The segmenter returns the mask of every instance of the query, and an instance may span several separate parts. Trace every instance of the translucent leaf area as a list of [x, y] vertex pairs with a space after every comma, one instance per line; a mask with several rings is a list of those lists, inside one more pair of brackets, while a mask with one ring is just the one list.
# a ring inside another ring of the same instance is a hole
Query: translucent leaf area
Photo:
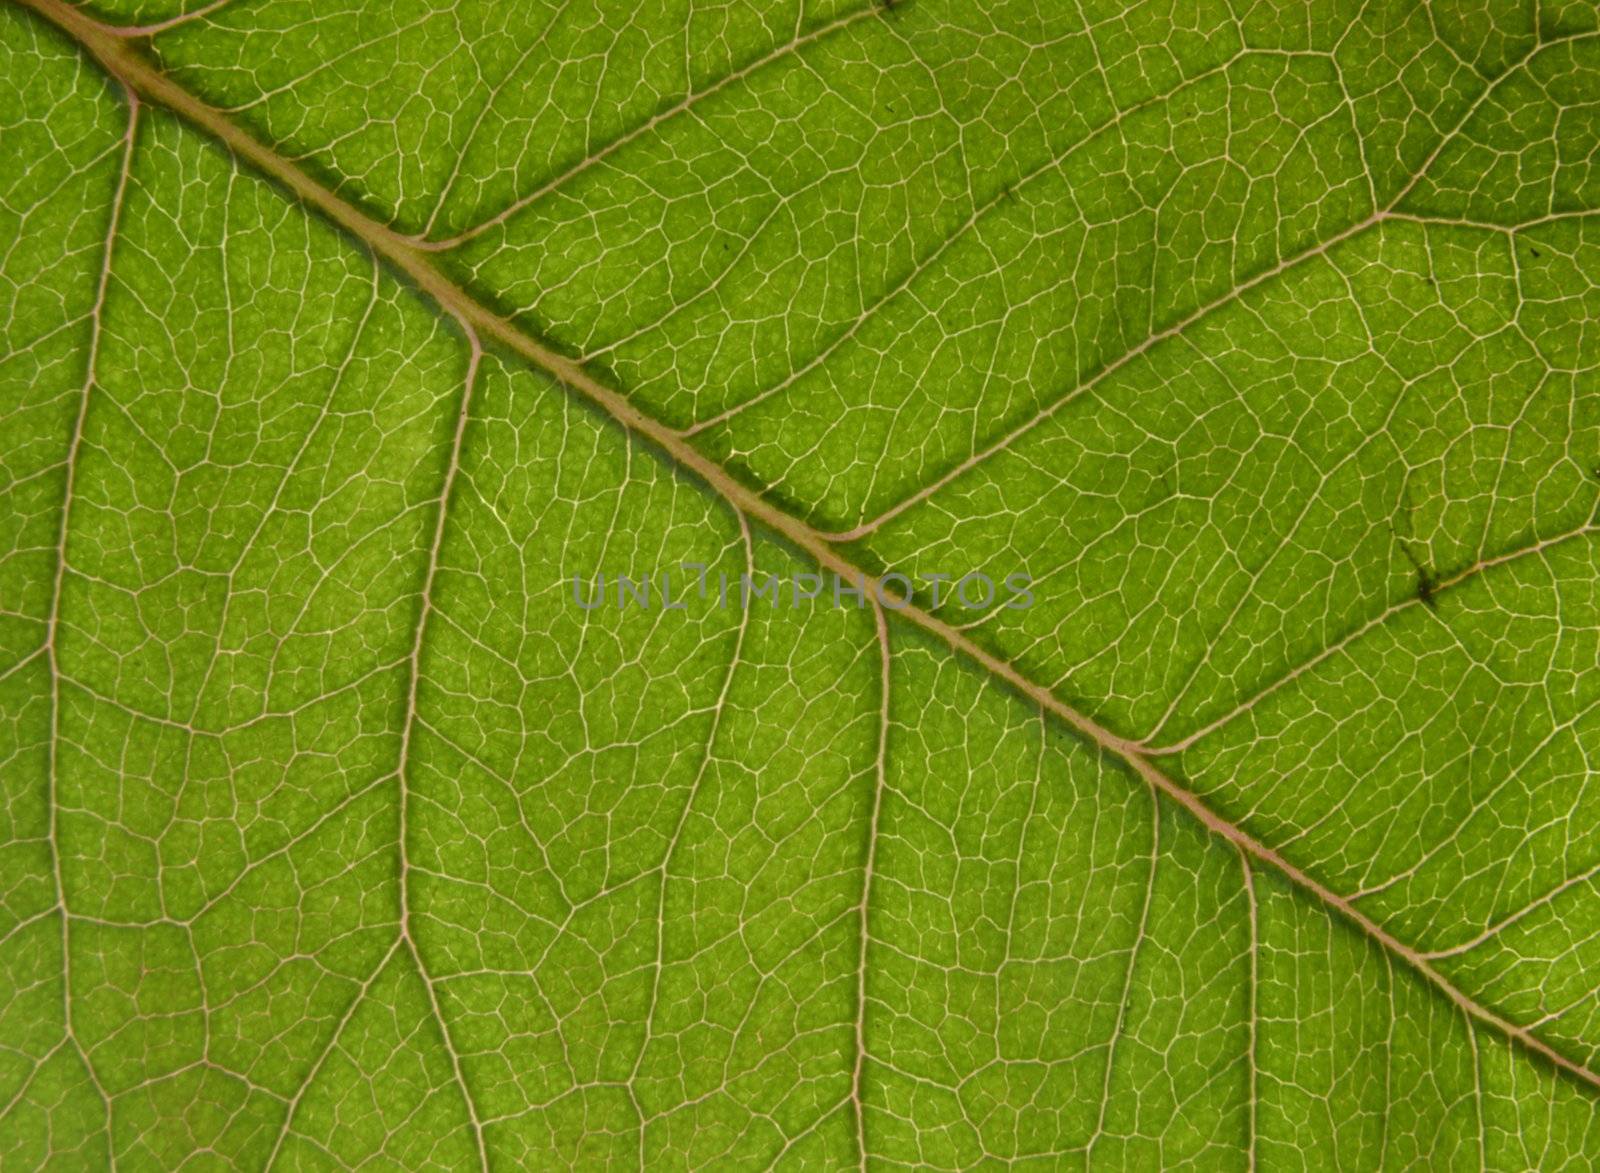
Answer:
[[[0, 1169], [269, 1169], [1558, 1169], [1600, 1165], [1600, 15], [1590, 0], [804, 0], [402, 0], [3, 0], [0, 49]], [[682, 570], [725, 582], [863, 577], [864, 595], [725, 602]], [[674, 606], [576, 606], [573, 578], [658, 577], [676, 573]], [[1028, 580], [1032, 606], [969, 600], [928, 580], [976, 571]], [[888, 574], [911, 581], [910, 603], [874, 590]]]

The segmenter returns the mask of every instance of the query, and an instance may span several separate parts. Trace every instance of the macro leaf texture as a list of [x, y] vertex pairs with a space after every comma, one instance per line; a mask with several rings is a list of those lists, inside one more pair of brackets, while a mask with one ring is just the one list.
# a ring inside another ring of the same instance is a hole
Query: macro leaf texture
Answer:
[[[4, 0], [0, 30], [0, 1169], [1078, 1168], [1595, 1168], [1600, 1155], [1600, 13], [1592, 0], [670, 0], [83, 0]], [[682, 575], [676, 606], [578, 606], [573, 579]], [[690, 568], [794, 586], [738, 606], [688, 587]], [[1027, 576], [1031, 605], [934, 589], [971, 572]], [[867, 583], [862, 597], [798, 597], [809, 575]]]

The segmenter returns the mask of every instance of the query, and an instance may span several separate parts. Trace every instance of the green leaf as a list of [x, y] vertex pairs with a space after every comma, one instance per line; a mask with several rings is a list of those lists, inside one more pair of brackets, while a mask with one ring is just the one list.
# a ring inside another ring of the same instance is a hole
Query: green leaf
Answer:
[[[1089, 0], [1073, 5], [882, 0], [757, 5], [239, 0], [11, 0], [0, 23], [0, 1166], [22, 1168], [1075, 1167], [1562, 1168], [1600, 1159], [1600, 20], [1588, 1]], [[1003, 591], [978, 606], [931, 577], [1027, 575], [1032, 606]], [[715, 584], [779, 577], [779, 598], [725, 606]], [[621, 576], [654, 578], [652, 607], [615, 605]], [[600, 572], [614, 594], [591, 611], [572, 592]], [[882, 589], [889, 574], [915, 579], [909, 604]]]

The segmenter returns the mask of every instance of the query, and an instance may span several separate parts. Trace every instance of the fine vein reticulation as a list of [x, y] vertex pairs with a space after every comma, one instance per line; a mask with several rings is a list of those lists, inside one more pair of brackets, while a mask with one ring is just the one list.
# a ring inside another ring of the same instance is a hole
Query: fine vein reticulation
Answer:
[[[241, 1168], [986, 1164], [1556, 1166], [1600, 1152], [1595, 713], [1600, 707], [1600, 414], [1595, 411], [1600, 34], [1581, 5], [1502, 17], [1311, 5], [1306, 25], [1204, 4], [1191, 31], [1125, 5], [1060, 18], [902, 3], [751, 18], [532, 10], [513, 36], [476, 9], [298, 14], [271, 2], [98, 12], [28, 0], [4, 11], [20, 170], [0, 195], [8, 226], [6, 384], [17, 388], [6, 500], [6, 917], [0, 1143], [10, 1162], [172, 1167], [203, 1151]], [[970, 610], [953, 598], [729, 610], [701, 591], [680, 611], [573, 606], [572, 574], [830, 574], [875, 587], [886, 570], [1030, 572], [1038, 606]]]

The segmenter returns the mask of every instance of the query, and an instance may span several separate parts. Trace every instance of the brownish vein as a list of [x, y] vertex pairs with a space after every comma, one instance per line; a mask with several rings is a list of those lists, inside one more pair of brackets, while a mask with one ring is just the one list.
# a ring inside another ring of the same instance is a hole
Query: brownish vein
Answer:
[[456, 415], [447, 465], [443, 474], [407, 670], [407, 695], [396, 774], [399, 790], [399, 822], [397, 838], [399, 873], [399, 937], [409, 952], [425, 991], [430, 1009], [445, 1044], [456, 1085], [462, 1097], [474, 1141], [480, 1169], [487, 1173], [489, 1163], [484, 1138], [484, 1125], [465, 1075], [461, 1055], [441, 1006], [433, 977], [425, 962], [411, 924], [409, 835], [408, 818], [411, 797], [408, 784], [413, 736], [416, 728], [423, 649], [430, 616], [434, 610], [433, 596], [447, 527], [448, 512], [459, 467], [482, 355], [481, 341], [470, 323], [457, 316], [467, 335], [469, 355]]
[[50, 676], [49, 735], [46, 788], [48, 827], [47, 837], [55, 892], [54, 909], [61, 918], [61, 960], [63, 1041], [76, 1049], [90, 1083], [105, 1107], [108, 1129], [112, 1103], [85, 1048], [77, 1036], [72, 1006], [72, 973], [71, 914], [68, 906], [61, 845], [59, 785], [63, 671], [60, 660], [60, 632], [66, 572], [69, 525], [77, 484], [77, 475], [104, 325], [104, 309], [112, 271], [112, 262], [137, 144], [140, 103], [135, 89], [126, 86], [127, 122], [121, 146], [122, 156], [112, 197], [93, 302], [89, 317], [89, 334], [83, 381], [68, 447], [56, 541], [55, 560], [44, 648]]

